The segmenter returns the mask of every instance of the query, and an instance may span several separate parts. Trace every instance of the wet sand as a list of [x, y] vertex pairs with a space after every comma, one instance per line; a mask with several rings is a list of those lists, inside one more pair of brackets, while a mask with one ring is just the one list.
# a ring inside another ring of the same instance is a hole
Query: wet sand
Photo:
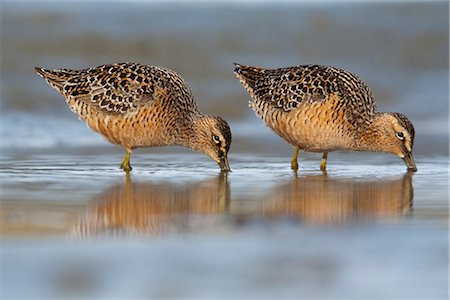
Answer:
[[232, 172], [225, 176], [220, 173], [215, 163], [200, 155], [184, 153], [174, 154], [135, 154], [133, 173], [128, 177], [116, 168], [121, 155], [36, 155], [20, 160], [5, 156], [1, 162], [2, 180], [1, 210], [3, 292], [6, 297], [102, 297], [220, 297], [269, 298], [282, 295], [289, 297], [313, 297], [357, 299], [362, 297], [436, 299], [446, 294], [447, 255], [448, 189], [447, 157], [417, 157], [419, 172], [412, 174], [406, 172], [402, 161], [385, 155], [336, 153], [330, 156], [329, 171], [325, 174], [318, 169], [318, 156], [304, 155], [297, 175], [290, 170], [289, 157], [257, 157], [237, 153], [231, 160]]

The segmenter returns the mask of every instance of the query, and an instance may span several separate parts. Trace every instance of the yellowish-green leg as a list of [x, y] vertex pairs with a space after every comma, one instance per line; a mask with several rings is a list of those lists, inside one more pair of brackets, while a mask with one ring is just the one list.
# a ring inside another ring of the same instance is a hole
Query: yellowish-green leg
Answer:
[[131, 151], [127, 149], [123, 160], [120, 166], [120, 168], [124, 170], [124, 171], [128, 173], [129, 172], [132, 170], [131, 164], [130, 163]]
[[295, 151], [291, 161], [291, 166], [292, 170], [297, 171], [298, 169], [298, 160], [297, 162], [298, 158], [299, 149], [298, 145], [295, 149]]
[[320, 168], [322, 171], [326, 171], [327, 157], [328, 159], [328, 152], [324, 152], [320, 166]]

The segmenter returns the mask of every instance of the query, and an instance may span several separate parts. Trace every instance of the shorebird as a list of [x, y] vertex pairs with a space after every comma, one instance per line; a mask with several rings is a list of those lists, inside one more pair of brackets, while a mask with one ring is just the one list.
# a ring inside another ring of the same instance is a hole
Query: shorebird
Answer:
[[130, 158], [133, 150], [140, 147], [149, 147], [179, 145], [206, 154], [219, 164], [222, 171], [230, 171], [227, 155], [230, 148], [232, 138], [230, 129], [226, 121], [219, 117], [205, 115], [199, 111], [191, 90], [185, 80], [171, 70], [165, 68], [134, 63], [117, 63], [80, 70], [57, 69], [51, 70], [35, 67], [36, 72], [44, 78], [49, 85], [61, 93], [65, 98], [72, 111], [93, 130], [101, 134], [107, 141], [124, 147], [126, 151], [121, 167], [126, 173], [131, 170]]
[[378, 112], [371, 90], [360, 78], [348, 71], [333, 67], [317, 65], [301, 65], [287, 68], [269, 69], [236, 64], [235, 74], [249, 93], [252, 99], [249, 103], [250, 108], [277, 134], [296, 148], [291, 163], [292, 170], [298, 170], [298, 164], [297, 159], [299, 150], [311, 152], [323, 152], [323, 157], [320, 166], [321, 170], [325, 171], [329, 151], [337, 150], [370, 151], [391, 153], [403, 159], [409, 171], [417, 171], [412, 152], [415, 132], [413, 125], [405, 115], [398, 113]]

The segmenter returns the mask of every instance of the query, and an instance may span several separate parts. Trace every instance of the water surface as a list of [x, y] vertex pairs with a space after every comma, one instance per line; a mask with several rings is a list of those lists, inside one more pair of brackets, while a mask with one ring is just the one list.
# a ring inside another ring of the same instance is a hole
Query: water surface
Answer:
[[[385, 155], [356, 155], [337, 153], [331, 154], [328, 173], [320, 172], [318, 155], [303, 156], [297, 175], [290, 170], [289, 157], [269, 157], [238, 155], [231, 159], [232, 172], [227, 175], [221, 174], [215, 163], [200, 155], [183, 153], [170, 154], [135, 154], [132, 174], [127, 176], [117, 168], [121, 155], [36, 155], [18, 161], [11, 156], [1, 159], [2, 203], [1, 221], [2, 235], [3, 292], [6, 297], [27, 296], [60, 297], [69, 296], [178, 297], [242, 297], [309, 296], [357, 298], [376, 295], [389, 298], [410, 297], [434, 299], [446, 294], [448, 194], [447, 157], [416, 157], [419, 170], [416, 174], [407, 173], [402, 161]], [[369, 283], [361, 277], [371, 278]]]

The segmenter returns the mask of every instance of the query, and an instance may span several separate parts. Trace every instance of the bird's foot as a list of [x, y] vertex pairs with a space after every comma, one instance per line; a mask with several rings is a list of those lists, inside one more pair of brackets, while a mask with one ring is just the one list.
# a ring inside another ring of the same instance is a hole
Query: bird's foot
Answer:
[[128, 173], [129, 172], [133, 169], [132, 168], [129, 162], [125, 162], [125, 161], [120, 165], [120, 169], [121, 169]]
[[291, 161], [291, 166], [292, 170], [297, 171], [298, 169], [298, 158], [299, 148], [298, 146], [296, 147], [295, 148], [294, 154]]
[[320, 166], [321, 171], [325, 172], [326, 171], [326, 167], [328, 155], [328, 152], [325, 152], [323, 155]]
[[120, 168], [124, 170], [127, 173], [129, 173], [132, 169], [130, 162], [131, 152], [130, 150], [127, 150], [125, 154], [124, 158], [120, 166]]
[[295, 171], [297, 171], [299, 166], [298, 167], [298, 163], [297, 160], [292, 160], [291, 163], [291, 169]]

